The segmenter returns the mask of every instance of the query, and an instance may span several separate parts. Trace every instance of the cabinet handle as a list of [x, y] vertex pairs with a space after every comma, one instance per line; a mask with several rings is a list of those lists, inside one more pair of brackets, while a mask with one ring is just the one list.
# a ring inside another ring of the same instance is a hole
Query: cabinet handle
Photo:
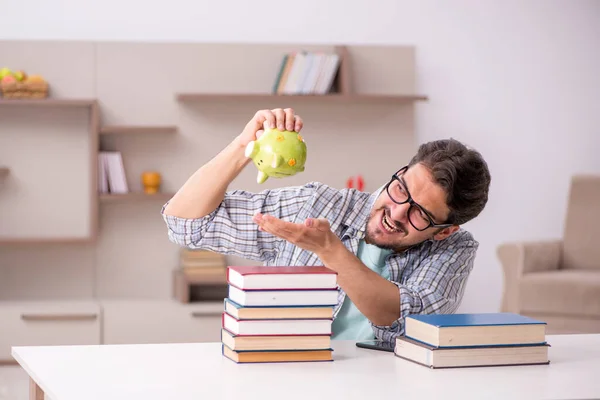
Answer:
[[196, 311], [190, 313], [192, 317], [196, 318], [200, 317], [213, 316], [217, 316], [221, 314], [221, 312], [201, 311]]
[[25, 321], [73, 321], [94, 320], [98, 318], [97, 314], [21, 314], [21, 319]]

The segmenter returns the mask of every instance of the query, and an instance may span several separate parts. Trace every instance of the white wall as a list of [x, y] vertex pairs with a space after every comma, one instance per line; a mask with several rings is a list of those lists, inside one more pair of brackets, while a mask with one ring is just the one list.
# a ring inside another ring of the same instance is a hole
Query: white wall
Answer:
[[494, 249], [501, 241], [560, 237], [562, 230], [569, 176], [577, 172], [600, 172], [600, 161], [596, 154], [600, 141], [600, 1], [457, 0], [453, 1], [335, 0], [305, 0], [301, 2], [265, 0], [152, 2], [137, 0], [105, 0], [100, 2], [32, 0], [26, 6], [3, 6], [0, 39], [62, 39], [152, 41], [342, 43], [379, 43], [415, 45], [418, 50], [419, 92], [430, 96], [431, 101], [418, 107], [417, 128], [420, 142], [452, 135], [481, 150], [489, 162], [493, 177], [489, 206], [482, 216], [467, 226], [482, 244], [462, 308], [463, 311], [495, 311], [499, 306], [502, 287], [502, 273]]

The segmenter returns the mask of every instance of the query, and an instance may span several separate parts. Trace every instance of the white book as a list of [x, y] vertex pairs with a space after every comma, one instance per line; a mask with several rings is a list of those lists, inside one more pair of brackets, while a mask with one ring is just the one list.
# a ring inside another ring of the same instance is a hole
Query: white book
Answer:
[[338, 289], [322, 290], [248, 290], [244, 291], [233, 286], [229, 285], [228, 297], [233, 301], [243, 306], [291, 306], [314, 305], [337, 305]]
[[317, 53], [317, 60], [311, 74], [308, 84], [307, 92], [310, 94], [317, 94], [317, 90], [319, 78], [322, 74], [328, 58], [328, 54], [324, 53]]
[[255, 320], [239, 320], [224, 312], [223, 317], [223, 327], [230, 332], [236, 335], [329, 335], [333, 334], [331, 329], [332, 323], [332, 319], [297, 319], [279, 320], [275, 319]]
[[307, 55], [305, 51], [300, 51], [295, 54], [294, 62], [291, 67], [283, 93], [289, 95], [293, 94], [297, 94], [301, 83], [302, 76], [305, 66]]
[[109, 191], [106, 162], [104, 153], [99, 151], [98, 158], [98, 189], [99, 193], [108, 193]]
[[120, 152], [105, 152], [104, 155], [107, 166], [107, 173], [110, 193], [123, 194], [128, 193], [129, 191], [123, 163], [122, 157]]
[[338, 54], [330, 54], [329, 56], [322, 75], [320, 76], [320, 80], [318, 84], [317, 92], [321, 94], [325, 94], [330, 91], [336, 76], [339, 66], [340, 62], [340, 58]]

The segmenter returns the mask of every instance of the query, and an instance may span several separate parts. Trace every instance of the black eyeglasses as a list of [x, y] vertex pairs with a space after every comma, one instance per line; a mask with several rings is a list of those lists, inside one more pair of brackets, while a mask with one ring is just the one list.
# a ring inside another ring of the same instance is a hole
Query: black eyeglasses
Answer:
[[385, 188], [388, 195], [393, 202], [400, 205], [408, 202], [410, 205], [408, 212], [408, 220], [415, 229], [419, 231], [423, 231], [431, 227], [438, 228], [446, 228], [454, 225], [450, 223], [436, 224], [430, 214], [421, 206], [413, 200], [404, 181], [399, 177], [404, 174], [409, 166], [405, 166], [392, 176], [391, 180], [387, 184]]

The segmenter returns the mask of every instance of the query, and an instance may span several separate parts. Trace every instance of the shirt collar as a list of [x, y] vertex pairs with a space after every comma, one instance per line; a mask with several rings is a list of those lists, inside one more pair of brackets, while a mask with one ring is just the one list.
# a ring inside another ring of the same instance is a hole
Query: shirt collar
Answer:
[[363, 198], [358, 195], [356, 199], [352, 201], [353, 207], [351, 211], [347, 214], [343, 224], [352, 229], [354, 231], [349, 233], [355, 235], [362, 239], [365, 235], [367, 221], [370, 215], [375, 202], [386, 186], [384, 184], [371, 194], [358, 192], [362, 194]]

